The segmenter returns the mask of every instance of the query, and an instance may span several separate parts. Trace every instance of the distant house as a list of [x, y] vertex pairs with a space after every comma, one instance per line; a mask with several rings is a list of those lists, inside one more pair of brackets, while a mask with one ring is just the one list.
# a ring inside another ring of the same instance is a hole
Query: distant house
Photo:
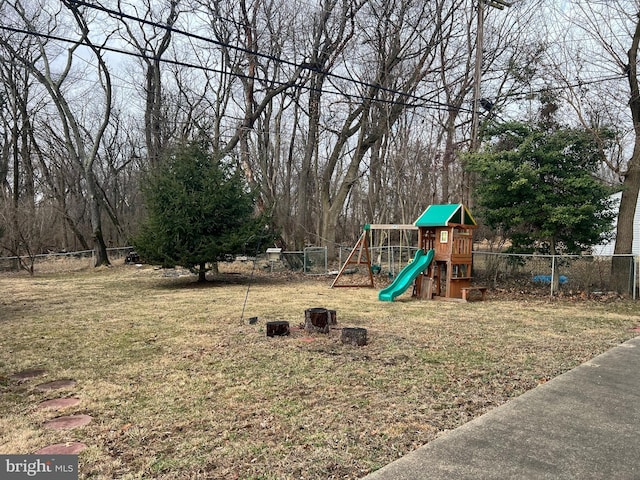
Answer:
[[[633, 238], [632, 255], [640, 255], [640, 197], [639, 197], [634, 216], [633, 225], [634, 225], [633, 234]], [[594, 255], [609, 256], [614, 254], [615, 242], [615, 238], [611, 242], [592, 247], [592, 251]], [[614, 201], [614, 209], [618, 211], [622, 193], [618, 192], [611, 197]], [[612, 228], [615, 235], [615, 230], [617, 226], [617, 218], [616, 216]]]

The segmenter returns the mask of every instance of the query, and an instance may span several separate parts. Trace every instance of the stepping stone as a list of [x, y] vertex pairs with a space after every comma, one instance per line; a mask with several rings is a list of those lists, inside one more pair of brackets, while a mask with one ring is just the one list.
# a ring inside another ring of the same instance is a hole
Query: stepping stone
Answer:
[[39, 409], [62, 409], [78, 405], [82, 401], [78, 398], [72, 397], [67, 398], [63, 398], [53, 399], [41, 402], [38, 406]]
[[45, 422], [44, 425], [45, 427], [57, 430], [68, 430], [79, 427], [84, 426], [90, 423], [92, 419], [92, 417], [88, 415], [71, 415], [69, 416], [58, 417]]
[[63, 443], [51, 445], [34, 452], [35, 455], [71, 455], [79, 453], [87, 447], [87, 445], [83, 443], [79, 442], [69, 442], [67, 443]]
[[20, 382], [22, 382], [47, 374], [46, 370], [42, 369], [32, 369], [28, 370], [25, 370], [14, 374], [9, 376], [10, 379]]
[[57, 380], [55, 381], [49, 382], [37, 385], [36, 390], [44, 392], [44, 391], [48, 391], [66, 388], [73, 388], [77, 383], [73, 380]]

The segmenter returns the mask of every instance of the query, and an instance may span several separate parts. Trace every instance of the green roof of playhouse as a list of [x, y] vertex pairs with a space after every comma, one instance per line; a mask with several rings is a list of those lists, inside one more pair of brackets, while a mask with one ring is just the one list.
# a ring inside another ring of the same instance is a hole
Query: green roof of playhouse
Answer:
[[418, 227], [444, 227], [453, 224], [458, 225], [477, 226], [477, 223], [466, 207], [462, 204], [443, 204], [439, 205], [430, 205], [413, 224]]

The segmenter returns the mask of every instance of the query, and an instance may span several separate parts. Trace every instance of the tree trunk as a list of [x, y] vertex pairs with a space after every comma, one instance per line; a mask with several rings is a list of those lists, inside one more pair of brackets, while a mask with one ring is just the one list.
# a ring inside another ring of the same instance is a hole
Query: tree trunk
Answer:
[[92, 238], [94, 243], [95, 261], [94, 267], [103, 266], [111, 266], [102, 230], [102, 220], [100, 198], [97, 189], [96, 179], [93, 173], [91, 163], [85, 176], [87, 181], [87, 188], [89, 195], [89, 203], [92, 232]]
[[611, 280], [613, 289], [620, 294], [630, 294], [631, 292], [633, 269], [632, 269], [634, 225], [634, 217], [637, 206], [638, 197], [640, 188], [640, 170], [638, 166], [640, 162], [640, 151], [634, 153], [634, 164], [625, 177], [624, 184], [626, 190], [623, 190], [619, 208], [614, 255], [612, 262]]
[[[640, 189], [640, 90], [637, 67], [638, 57], [638, 50], [640, 43], [640, 17], [638, 17], [631, 47], [628, 52], [628, 63], [626, 70], [630, 91], [629, 107], [632, 115], [635, 138], [635, 143], [633, 152], [623, 184], [624, 188], [621, 199], [619, 210], [614, 255], [632, 255], [633, 241], [634, 218]], [[612, 283], [617, 292], [625, 294], [630, 293], [629, 287], [631, 283], [631, 261], [625, 257], [614, 257], [611, 272]]]
[[326, 308], [312, 308], [305, 310], [305, 331], [311, 333], [317, 332], [322, 333], [328, 333], [330, 330], [330, 326], [331, 318], [329, 312]]
[[357, 346], [363, 346], [367, 344], [367, 329], [361, 328], [349, 327], [351, 328], [343, 328], [341, 336], [341, 343], [346, 344]]
[[203, 283], [207, 281], [206, 278], [206, 263], [203, 262], [199, 264], [198, 277], [198, 283]]
[[160, 62], [158, 58], [156, 61], [147, 61], [146, 84], [146, 102], [144, 115], [145, 119], [145, 139], [149, 163], [152, 168], [156, 168], [159, 164], [163, 145], [161, 132], [162, 112], [161, 114], [162, 100]]
[[317, 152], [317, 144], [320, 116], [320, 106], [321, 94], [320, 90], [323, 84], [323, 77], [316, 73], [312, 81], [312, 88], [309, 95], [309, 120], [308, 135], [303, 156], [298, 183], [298, 222], [296, 226], [294, 241], [295, 248], [301, 249], [305, 247], [307, 239], [308, 233], [312, 231], [311, 215], [312, 211], [311, 206], [312, 202], [310, 200], [314, 198], [312, 177], [315, 172], [312, 169], [313, 160], [316, 156]]
[[290, 333], [290, 325], [288, 321], [270, 321], [272, 322], [267, 322], [266, 327], [266, 334], [268, 337], [279, 336], [288, 336]]

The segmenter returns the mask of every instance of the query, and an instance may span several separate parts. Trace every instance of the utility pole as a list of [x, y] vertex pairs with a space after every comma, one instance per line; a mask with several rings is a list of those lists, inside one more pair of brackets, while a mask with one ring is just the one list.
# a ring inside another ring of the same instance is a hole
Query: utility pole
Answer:
[[476, 48], [474, 79], [473, 105], [472, 110], [472, 126], [470, 152], [476, 152], [479, 146], [479, 105], [481, 93], [481, 81], [483, 57], [484, 31], [485, 4], [491, 7], [501, 10], [512, 6], [512, 3], [505, 0], [478, 0]]
[[[479, 134], [479, 113], [481, 93], [481, 82], [483, 58], [484, 30], [485, 5], [502, 10], [506, 7], [510, 7], [513, 4], [505, 0], [478, 0], [477, 7], [477, 21], [476, 50], [474, 74], [474, 86], [473, 91], [472, 114], [471, 137], [469, 152], [473, 153], [477, 152], [480, 143]], [[470, 204], [471, 183], [473, 183], [471, 178], [466, 178], [463, 184], [463, 198], [466, 204]]]
[[476, 47], [474, 78], [473, 100], [472, 105], [472, 120], [471, 135], [470, 152], [474, 153], [478, 150], [479, 144], [478, 132], [479, 126], [479, 106], [482, 69], [483, 57], [484, 31], [484, 6], [485, 0], [478, 0], [477, 11], [477, 24]]

